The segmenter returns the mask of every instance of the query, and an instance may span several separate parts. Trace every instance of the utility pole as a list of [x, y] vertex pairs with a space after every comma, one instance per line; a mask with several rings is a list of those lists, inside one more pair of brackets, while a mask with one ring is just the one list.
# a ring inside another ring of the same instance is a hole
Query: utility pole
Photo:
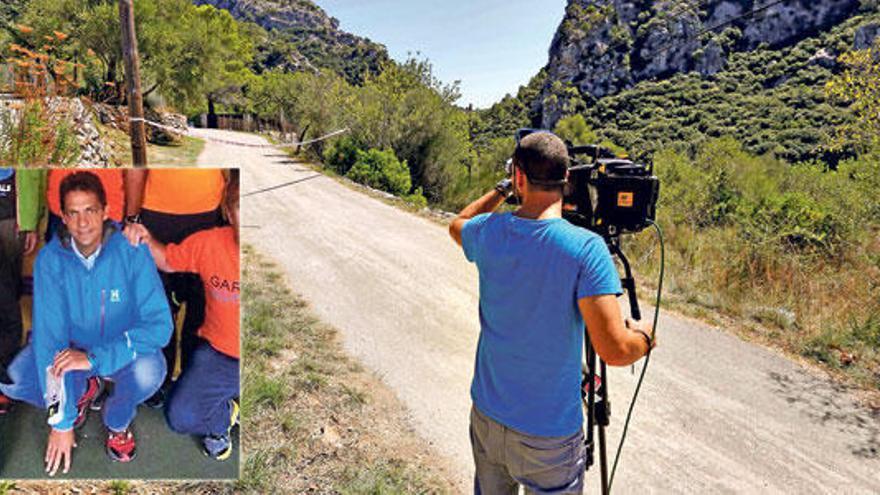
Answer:
[[122, 49], [125, 68], [125, 76], [129, 108], [129, 121], [133, 167], [147, 167], [146, 144], [146, 139], [143, 104], [139, 66], [138, 52], [133, 9], [133, 0], [119, 0], [119, 11], [121, 26]]

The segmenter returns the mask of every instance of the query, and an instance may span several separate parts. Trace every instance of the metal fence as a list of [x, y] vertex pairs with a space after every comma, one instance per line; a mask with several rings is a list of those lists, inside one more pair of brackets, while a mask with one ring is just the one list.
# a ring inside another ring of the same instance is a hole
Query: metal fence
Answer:
[[206, 114], [202, 114], [196, 123], [201, 127], [247, 132], [266, 132], [273, 131], [285, 134], [290, 133], [295, 131], [294, 127], [283, 119], [268, 119], [255, 116], [251, 114], [217, 114], [213, 116]]

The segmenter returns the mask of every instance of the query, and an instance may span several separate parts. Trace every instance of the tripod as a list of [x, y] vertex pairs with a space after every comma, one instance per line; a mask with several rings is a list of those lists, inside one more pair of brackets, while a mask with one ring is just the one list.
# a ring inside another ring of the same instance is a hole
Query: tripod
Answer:
[[[608, 389], [606, 364], [596, 353], [589, 336], [589, 329], [585, 328], [585, 336], [584, 340], [586, 363], [582, 371], [582, 385], [581, 390], [582, 398], [587, 406], [587, 427], [585, 443], [586, 450], [585, 469], [589, 469], [594, 461], [594, 452], [596, 440], [594, 436], [594, 428], [598, 433], [599, 458], [602, 494], [608, 495], [610, 489], [608, 471], [605, 428], [610, 424], [611, 406], [608, 397]], [[641, 315], [636, 293], [635, 280], [628, 260], [619, 247], [619, 238], [606, 238], [606, 242], [612, 255], [618, 258], [624, 268], [624, 275], [621, 279], [621, 283], [628, 296], [632, 319], [641, 320]], [[595, 373], [598, 365], [599, 374]]]

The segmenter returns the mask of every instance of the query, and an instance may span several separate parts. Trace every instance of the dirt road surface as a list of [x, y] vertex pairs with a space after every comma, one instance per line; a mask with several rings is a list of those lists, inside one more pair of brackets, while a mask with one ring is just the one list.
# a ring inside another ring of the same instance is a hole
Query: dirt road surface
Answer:
[[[312, 303], [317, 316], [340, 330], [345, 349], [388, 383], [410, 409], [413, 426], [455, 470], [462, 493], [471, 489], [472, 466], [468, 437], [469, 387], [478, 332], [478, 283], [476, 271], [450, 239], [444, 227], [364, 195], [268, 149], [236, 147], [209, 141], [199, 164], [243, 167], [243, 238], [282, 264], [290, 285]], [[661, 341], [646, 378], [614, 484], [616, 493], [880, 493], [880, 411], [865, 408], [844, 388], [770, 350], [744, 342], [724, 332], [684, 318], [662, 314], [658, 333]], [[609, 447], [612, 458], [637, 377], [627, 369], [615, 369], [610, 379], [613, 410]], [[204, 136], [258, 143], [259, 137], [216, 131], [201, 131]], [[588, 491], [598, 490], [598, 467], [588, 472]]]

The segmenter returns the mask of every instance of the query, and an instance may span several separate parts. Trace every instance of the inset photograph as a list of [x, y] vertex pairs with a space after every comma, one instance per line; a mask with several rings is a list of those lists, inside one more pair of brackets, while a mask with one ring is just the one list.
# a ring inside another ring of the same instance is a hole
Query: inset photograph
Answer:
[[0, 169], [0, 439], [0, 479], [237, 479], [239, 475], [238, 431], [240, 386], [239, 351], [240, 290], [239, 275], [239, 173], [237, 169], [173, 169], [151, 170], [93, 169]]

